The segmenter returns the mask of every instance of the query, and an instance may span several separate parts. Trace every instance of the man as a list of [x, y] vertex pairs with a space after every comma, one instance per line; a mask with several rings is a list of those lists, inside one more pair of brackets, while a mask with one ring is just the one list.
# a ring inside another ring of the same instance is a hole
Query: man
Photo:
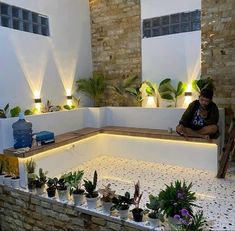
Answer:
[[212, 102], [213, 94], [213, 90], [209, 89], [202, 89], [200, 94], [199, 96], [199, 100], [196, 100], [189, 104], [180, 121], [176, 128], [177, 133], [183, 136], [195, 137], [206, 138], [204, 139], [217, 138], [219, 135], [218, 127], [217, 125], [219, 118], [219, 113], [218, 108], [214, 102]]

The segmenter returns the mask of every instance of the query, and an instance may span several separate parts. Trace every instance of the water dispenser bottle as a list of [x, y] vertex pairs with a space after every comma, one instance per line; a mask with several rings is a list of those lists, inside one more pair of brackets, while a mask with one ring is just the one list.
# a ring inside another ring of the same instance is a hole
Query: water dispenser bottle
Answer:
[[29, 147], [31, 148], [33, 139], [32, 136], [32, 123], [25, 120], [25, 117], [23, 113], [20, 113], [19, 116], [19, 120], [14, 123], [13, 122], [12, 128], [13, 128], [14, 146], [15, 149]]

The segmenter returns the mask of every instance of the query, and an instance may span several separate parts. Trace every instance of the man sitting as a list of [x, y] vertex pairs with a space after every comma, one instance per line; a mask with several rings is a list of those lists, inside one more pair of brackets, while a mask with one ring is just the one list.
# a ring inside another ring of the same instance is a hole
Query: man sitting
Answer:
[[214, 102], [212, 102], [213, 94], [213, 90], [209, 89], [202, 89], [199, 96], [199, 100], [196, 100], [189, 104], [180, 121], [176, 128], [177, 133], [183, 136], [196, 137], [204, 138], [206, 139], [213, 138], [217, 138], [219, 134], [218, 128], [217, 124], [219, 119], [219, 113], [218, 108]]

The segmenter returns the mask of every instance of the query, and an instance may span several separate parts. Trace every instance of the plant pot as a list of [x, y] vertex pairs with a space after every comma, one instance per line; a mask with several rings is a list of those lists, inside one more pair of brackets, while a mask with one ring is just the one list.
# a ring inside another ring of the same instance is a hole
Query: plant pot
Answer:
[[129, 209], [130, 208], [123, 210], [120, 209], [119, 211], [119, 215], [121, 220], [125, 220], [128, 219], [128, 215]]
[[156, 218], [150, 218], [148, 215], [148, 220], [150, 224], [150, 226], [155, 228], [156, 226], [160, 226], [160, 220]]
[[83, 204], [84, 202], [85, 195], [83, 194], [79, 194], [73, 193], [73, 197], [74, 203], [75, 206], [79, 206]]
[[142, 222], [143, 218], [143, 209], [139, 208], [134, 208], [132, 211], [133, 216], [133, 220], [136, 222]]
[[28, 179], [28, 188], [29, 192], [34, 192], [35, 190], [36, 185], [35, 184], [35, 180], [31, 179]]
[[97, 204], [98, 196], [94, 198], [90, 198], [86, 197], [87, 203], [88, 210], [89, 209], [96, 209], [97, 208]]
[[15, 177], [11, 178], [11, 186], [16, 189], [20, 188], [20, 177]]
[[56, 189], [57, 188], [48, 188], [47, 189], [46, 188], [47, 192], [49, 198], [55, 197]]
[[111, 208], [113, 204], [112, 202], [108, 202], [102, 201], [102, 205], [103, 211], [104, 213], [110, 215], [111, 211]]
[[0, 185], [3, 185], [4, 183], [4, 178], [5, 174], [0, 174]]
[[36, 187], [36, 194], [38, 195], [40, 195], [44, 194], [45, 190], [45, 184], [40, 187]]
[[169, 216], [168, 218], [167, 216], [168, 222], [169, 223], [170, 223], [176, 226], [180, 225], [181, 223], [181, 222], [173, 217]]
[[68, 190], [67, 189], [65, 190], [59, 190], [57, 189], [59, 200], [63, 202], [68, 201]]
[[3, 180], [3, 184], [7, 186], [11, 187], [11, 180], [12, 176], [10, 175], [5, 175]]

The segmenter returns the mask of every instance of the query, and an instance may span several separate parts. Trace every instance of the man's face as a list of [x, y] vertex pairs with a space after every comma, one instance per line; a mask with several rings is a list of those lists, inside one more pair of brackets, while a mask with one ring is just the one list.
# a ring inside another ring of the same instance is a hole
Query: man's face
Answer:
[[199, 96], [199, 100], [200, 106], [204, 109], [205, 109], [207, 105], [211, 102], [211, 99], [203, 97], [204, 96]]

